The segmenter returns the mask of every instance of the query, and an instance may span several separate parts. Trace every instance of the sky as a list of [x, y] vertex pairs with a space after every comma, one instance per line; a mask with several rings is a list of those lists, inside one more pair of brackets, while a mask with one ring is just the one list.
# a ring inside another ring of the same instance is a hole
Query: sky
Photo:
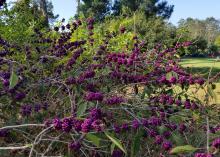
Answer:
[[211, 16], [217, 19], [220, 19], [220, 0], [168, 0], [168, 3], [174, 5], [174, 11], [170, 19], [170, 22], [176, 25], [181, 18], [185, 19], [188, 17], [196, 18], [200, 19], [204, 19]]
[[54, 6], [54, 10], [55, 14], [59, 14], [60, 19], [65, 18], [67, 21], [71, 16], [72, 18], [75, 14], [77, 9], [77, 5], [76, 1], [78, 0], [51, 0], [49, 1], [53, 1], [52, 2]]
[[[173, 4], [175, 7], [174, 6], [174, 11], [169, 21], [175, 25], [177, 25], [179, 20], [183, 18], [184, 20], [188, 17], [196, 18], [200, 19], [204, 19], [207, 17], [211, 17], [211, 16], [217, 19], [220, 19], [220, 0], [167, 0], [169, 4]], [[76, 12], [77, 5], [76, 0], [51, 0], [54, 6], [54, 11], [55, 13], [60, 15], [60, 19], [64, 18], [68, 20], [71, 16], [72, 18]]]
[[[173, 4], [175, 7], [174, 6], [174, 11], [169, 21], [175, 25], [177, 25], [179, 20], [183, 18], [184, 19], [186, 19], [188, 17], [196, 18], [200, 19], [204, 19], [211, 16], [215, 17], [216, 19], [220, 19], [220, 0], [167, 0], [169, 4]], [[54, 5], [54, 12], [60, 15], [60, 17], [64, 17], [65, 19], [69, 19], [69, 17], [73, 16], [76, 12], [77, 5], [76, 0], [52, 0], [52, 1]]]

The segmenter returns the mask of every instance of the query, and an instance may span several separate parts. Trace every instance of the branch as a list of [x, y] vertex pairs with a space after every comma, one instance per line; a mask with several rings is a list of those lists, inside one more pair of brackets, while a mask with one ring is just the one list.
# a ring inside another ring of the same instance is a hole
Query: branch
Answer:
[[44, 124], [21, 124], [23, 125], [19, 125], [7, 126], [0, 128], [0, 131], [6, 129], [18, 128], [23, 127], [35, 126], [38, 127], [43, 127], [46, 125]]
[[0, 147], [0, 150], [17, 150], [30, 148], [32, 145], [33, 144], [26, 144], [28, 145], [17, 147]]
[[32, 145], [32, 147], [29, 154], [29, 157], [31, 157], [34, 149], [34, 147], [36, 144], [39, 137], [52, 128], [54, 126], [49, 126], [51, 127], [48, 127], [39, 133], [36, 137]]

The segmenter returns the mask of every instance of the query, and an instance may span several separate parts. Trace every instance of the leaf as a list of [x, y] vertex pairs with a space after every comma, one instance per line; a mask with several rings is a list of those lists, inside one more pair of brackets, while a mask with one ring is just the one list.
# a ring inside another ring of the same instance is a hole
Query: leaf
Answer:
[[144, 99], [146, 94], [148, 94], [148, 90], [147, 87], [145, 87], [141, 95], [141, 99]]
[[46, 92], [47, 92], [44, 84], [45, 83], [41, 83], [39, 87], [39, 94], [43, 97]]
[[87, 107], [87, 103], [83, 103], [79, 105], [77, 111], [77, 117], [79, 117], [86, 111]]
[[185, 145], [183, 146], [178, 146], [174, 148], [170, 151], [171, 154], [186, 153], [190, 153], [188, 152], [192, 153], [198, 149], [199, 148], [196, 148], [190, 145]]
[[113, 142], [111, 145], [111, 155], [112, 155], [115, 148], [115, 144]]
[[192, 115], [192, 117], [194, 121], [198, 121], [200, 118], [200, 114], [195, 112], [193, 112]]
[[173, 76], [172, 73], [173, 72], [170, 72], [166, 74], [166, 79], [168, 80]]
[[131, 152], [131, 157], [135, 157], [139, 151], [140, 149], [140, 144], [142, 132], [141, 132], [137, 134], [136, 135], [133, 139], [132, 141]]
[[19, 79], [15, 72], [13, 70], [10, 77], [10, 83], [9, 87], [10, 89], [14, 88], [17, 84]]
[[93, 134], [89, 133], [87, 135], [86, 133], [86, 138], [94, 144], [95, 146], [100, 147], [100, 144], [101, 138], [100, 138]]
[[208, 85], [207, 87], [207, 91], [210, 97], [211, 96], [216, 102], [217, 98], [217, 97], [211, 86], [212, 85]]
[[181, 136], [178, 134], [174, 134], [176, 133], [172, 134], [172, 138], [171, 136], [172, 142], [173, 140], [176, 144], [177, 145], [184, 145], [184, 141], [182, 137], [183, 136]]
[[124, 149], [120, 141], [121, 140], [119, 140], [116, 138], [109, 135], [109, 133], [105, 132], [105, 134], [112, 142], [126, 154], [127, 154], [126, 150]]

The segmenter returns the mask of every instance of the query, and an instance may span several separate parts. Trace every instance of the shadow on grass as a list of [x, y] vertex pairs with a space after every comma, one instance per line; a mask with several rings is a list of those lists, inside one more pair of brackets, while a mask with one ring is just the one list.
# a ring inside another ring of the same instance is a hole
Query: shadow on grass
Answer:
[[[210, 67], [187, 67], [185, 68], [189, 73], [201, 75], [206, 78], [208, 78], [210, 71]], [[217, 68], [213, 67], [211, 71], [210, 77], [211, 75], [211, 77], [216, 75], [216, 74], [220, 72], [220, 68]]]
[[[204, 62], [200, 61], [202, 62], [184, 62], [180, 64], [183, 65], [189, 65], [190, 64], [191, 65], [204, 64]], [[205, 64], [213, 64], [213, 62], [205, 62]]]

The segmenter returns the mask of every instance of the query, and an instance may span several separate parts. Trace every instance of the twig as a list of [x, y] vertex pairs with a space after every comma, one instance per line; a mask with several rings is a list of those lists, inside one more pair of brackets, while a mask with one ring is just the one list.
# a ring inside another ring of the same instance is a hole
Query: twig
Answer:
[[44, 124], [21, 124], [23, 125], [19, 125], [7, 126], [0, 128], [0, 130], [9, 129], [16, 128], [25, 127], [34, 126], [39, 127], [43, 127], [46, 125]]
[[17, 150], [31, 148], [29, 147], [33, 144], [28, 144], [24, 146], [14, 147], [0, 147], [0, 150]]
[[209, 155], [209, 131], [210, 133], [209, 124], [209, 119], [207, 115], [206, 119], [207, 125], [207, 133], [206, 131], [207, 137], [207, 143], [206, 141], [207, 145], [207, 151]]
[[51, 127], [48, 127], [39, 133], [36, 137], [33, 144], [32, 143], [32, 147], [29, 154], [29, 157], [31, 157], [33, 153], [34, 147], [37, 142], [38, 138], [44, 133], [53, 127], [54, 126], [49, 126]]
[[44, 155], [49, 151], [52, 146], [53, 143], [58, 141], [61, 142], [57, 139], [61, 138], [59, 137], [63, 135], [63, 133], [59, 135], [60, 136], [54, 137], [56, 138], [52, 140], [52, 141], [46, 150], [43, 154], [42, 156], [46, 156]]

